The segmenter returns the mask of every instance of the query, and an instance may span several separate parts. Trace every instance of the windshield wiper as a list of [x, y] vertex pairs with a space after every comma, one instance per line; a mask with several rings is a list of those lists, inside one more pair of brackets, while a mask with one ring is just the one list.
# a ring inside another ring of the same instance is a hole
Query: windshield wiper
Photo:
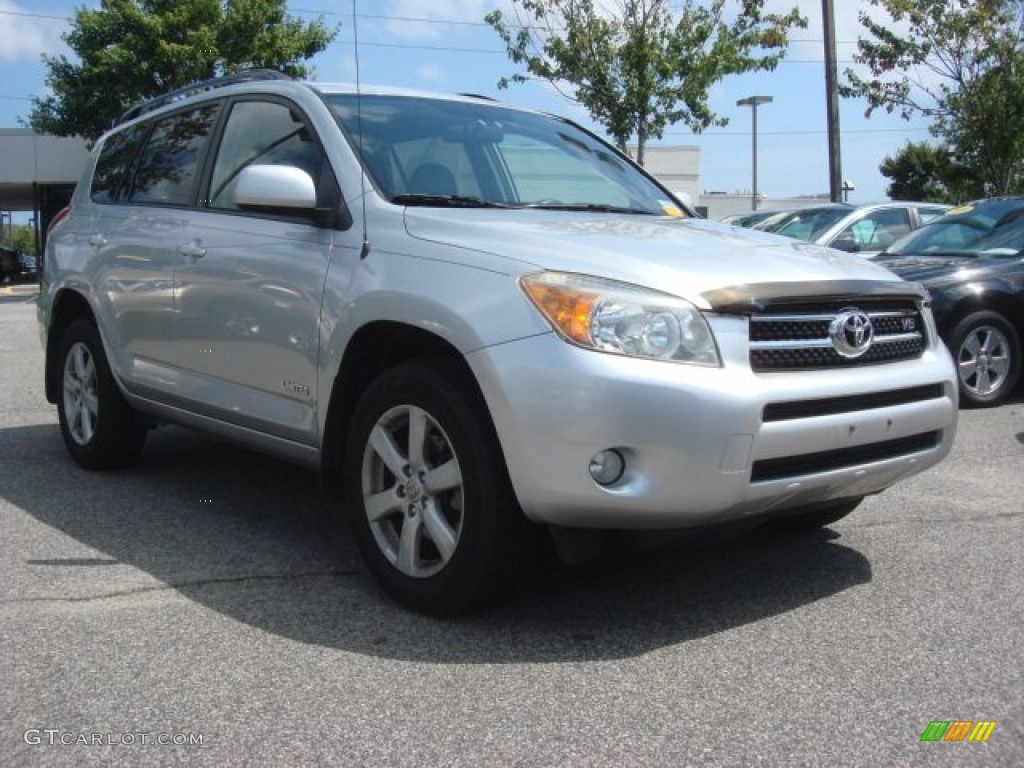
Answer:
[[655, 215], [651, 211], [640, 209], [603, 204], [583, 203], [532, 203], [523, 205], [524, 208], [560, 211], [576, 211], [606, 213], [615, 213], [641, 215]]
[[514, 207], [503, 203], [492, 201], [477, 197], [468, 196], [422, 193], [406, 193], [396, 195], [391, 198], [391, 202], [398, 205], [417, 206], [488, 208], [505, 208]]

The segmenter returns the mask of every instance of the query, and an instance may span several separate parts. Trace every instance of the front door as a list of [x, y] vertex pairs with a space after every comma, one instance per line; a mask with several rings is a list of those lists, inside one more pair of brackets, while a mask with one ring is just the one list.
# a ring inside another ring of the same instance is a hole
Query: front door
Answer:
[[319, 320], [322, 294], [331, 254], [334, 231], [316, 226], [309, 212], [249, 212], [236, 205], [234, 194], [239, 172], [249, 165], [291, 165], [307, 171], [319, 187], [329, 182], [330, 170], [322, 150], [301, 114], [289, 103], [265, 98], [238, 100], [231, 104], [208, 184], [208, 195], [194, 221], [189, 241], [181, 244], [182, 256], [174, 275], [177, 311], [177, 355], [183, 394], [194, 411], [309, 445], [315, 444]]

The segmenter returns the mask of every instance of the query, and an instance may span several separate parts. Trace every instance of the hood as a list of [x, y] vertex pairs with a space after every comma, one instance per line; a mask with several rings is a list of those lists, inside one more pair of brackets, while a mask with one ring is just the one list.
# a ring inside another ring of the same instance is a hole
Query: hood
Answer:
[[891, 272], [860, 257], [800, 241], [700, 219], [527, 210], [455, 209], [407, 208], [405, 218], [407, 231], [414, 238], [492, 254], [520, 262], [522, 274], [542, 269], [588, 274], [657, 289], [706, 306], [703, 296], [732, 286], [763, 284], [818, 284], [835, 281], [868, 281], [899, 282]]
[[952, 255], [889, 257], [876, 262], [907, 280], [918, 282], [928, 285], [947, 281], [951, 277], [958, 279], [969, 276], [973, 273], [1001, 264], [1005, 264], [1007, 260], [996, 260], [975, 256], [960, 256]]

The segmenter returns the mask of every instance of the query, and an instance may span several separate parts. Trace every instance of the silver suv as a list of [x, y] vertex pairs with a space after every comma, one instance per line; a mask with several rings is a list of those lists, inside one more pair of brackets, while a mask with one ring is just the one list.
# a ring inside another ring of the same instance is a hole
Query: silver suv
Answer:
[[957, 410], [954, 368], [935, 331], [925, 291], [858, 257], [694, 218], [666, 189], [606, 143], [566, 120], [481, 99], [297, 82], [260, 72], [204, 83], [135, 108], [98, 142], [68, 212], [48, 238], [39, 313], [46, 352], [46, 394], [57, 405], [64, 442], [77, 463], [94, 470], [123, 465], [138, 456], [148, 429], [163, 421], [194, 427], [322, 470], [371, 570], [391, 595], [422, 612], [450, 615], [479, 606], [518, 577], [540, 531], [585, 528], [681, 528], [741, 520], [781, 519], [796, 527], [825, 525], [849, 513], [863, 497], [936, 464], [951, 450]]

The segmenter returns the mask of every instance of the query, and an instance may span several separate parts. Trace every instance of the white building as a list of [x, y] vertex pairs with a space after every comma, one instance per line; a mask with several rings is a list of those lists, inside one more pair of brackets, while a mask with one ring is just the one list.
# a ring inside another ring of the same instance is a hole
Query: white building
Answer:
[[42, 243], [41, 237], [53, 216], [68, 203], [88, 156], [88, 150], [83, 139], [38, 135], [28, 129], [0, 129], [0, 210], [5, 217], [14, 212], [31, 212], [37, 233], [37, 245]]

